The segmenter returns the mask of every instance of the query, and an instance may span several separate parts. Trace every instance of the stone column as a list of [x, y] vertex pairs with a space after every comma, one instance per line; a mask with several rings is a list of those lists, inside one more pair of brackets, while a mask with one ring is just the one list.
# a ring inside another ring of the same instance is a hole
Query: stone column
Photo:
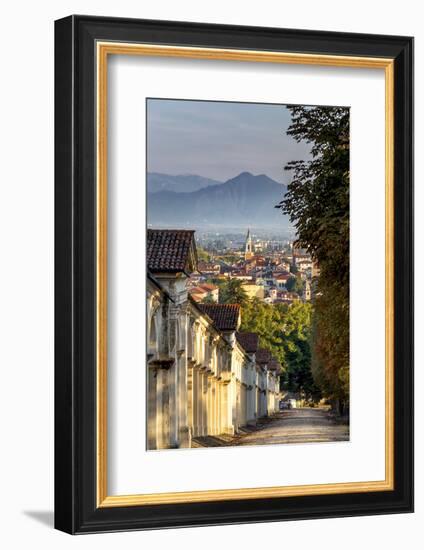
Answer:
[[208, 435], [214, 435], [214, 389], [213, 385], [214, 383], [213, 376], [209, 374], [208, 381], [208, 390], [209, 394], [208, 403]]
[[178, 375], [179, 370], [178, 367], [178, 359], [169, 370], [168, 375], [168, 395], [169, 405], [168, 403], [169, 411], [168, 413], [169, 417], [169, 430], [170, 448], [178, 448], [180, 443], [179, 438], [179, 417], [178, 413], [179, 401], [178, 396], [179, 392]]
[[157, 389], [156, 385], [157, 375], [157, 370], [152, 367], [148, 367], [148, 384], [147, 407], [147, 449], [150, 450], [157, 449]]
[[170, 434], [170, 420], [169, 395], [168, 370], [163, 368], [157, 369], [157, 449], [169, 448], [171, 447]]
[[207, 435], [208, 417], [207, 399], [208, 397], [208, 375], [206, 372], [202, 372], [202, 434], [203, 436]]
[[234, 376], [231, 381], [230, 388], [230, 393], [229, 395], [231, 407], [231, 414], [230, 416], [233, 433], [236, 433], [238, 429], [237, 422], [237, 381]]
[[217, 435], [220, 433], [219, 426], [220, 409], [219, 408], [219, 382], [215, 377], [215, 434]]
[[187, 420], [190, 437], [193, 437], [194, 427], [194, 383], [194, 371], [192, 362], [191, 361], [188, 363], [187, 378]]
[[197, 381], [197, 436], [202, 436], [203, 434], [204, 407], [203, 394], [203, 374], [199, 365], [196, 369]]
[[217, 384], [217, 434], [221, 434], [222, 432], [222, 411], [221, 407], [222, 391], [222, 385], [221, 381], [218, 381]]
[[221, 426], [221, 433], [228, 433], [228, 426], [229, 422], [228, 413], [228, 382], [222, 382], [221, 385], [221, 398], [220, 400], [221, 404], [220, 408]]
[[236, 414], [235, 419], [236, 417], [235, 427], [236, 431], [238, 431], [241, 424], [241, 384], [239, 380], [237, 380], [236, 385]]
[[247, 388], [246, 384], [243, 384], [241, 388], [242, 392], [242, 425], [246, 425], [247, 423]]
[[207, 392], [206, 396], [207, 408], [207, 412], [206, 435], [212, 435], [213, 417], [212, 394], [212, 382], [210, 374], [206, 374], [206, 378]]
[[198, 436], [203, 436], [203, 419], [204, 415], [203, 411], [204, 407], [203, 396], [203, 374], [200, 366], [197, 371], [198, 393], [197, 420], [198, 432]]
[[188, 423], [188, 407], [189, 403], [188, 380], [188, 363], [185, 352], [181, 351], [178, 354], [178, 374], [177, 379], [178, 385], [177, 400], [178, 430], [178, 446], [181, 448], [187, 448], [191, 446], [191, 438]]
[[212, 404], [213, 414], [212, 433], [215, 435], [219, 434], [218, 433], [218, 423], [217, 394], [217, 381], [215, 375], [212, 379]]
[[199, 405], [198, 400], [199, 402], [198, 381], [198, 370], [195, 366], [191, 369], [192, 375], [192, 436], [197, 438], [198, 434], [198, 409]]

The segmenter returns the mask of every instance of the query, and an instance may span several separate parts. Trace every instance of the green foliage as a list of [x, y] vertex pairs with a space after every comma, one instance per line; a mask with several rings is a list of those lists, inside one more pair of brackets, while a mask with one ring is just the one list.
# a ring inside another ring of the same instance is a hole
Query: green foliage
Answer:
[[211, 259], [211, 257], [209, 253], [204, 249], [197, 244], [196, 247], [197, 252], [198, 260], [206, 262], [209, 262]]
[[306, 248], [319, 265], [321, 273], [316, 289], [317, 293], [311, 338], [313, 348], [312, 359], [312, 371], [316, 382], [328, 397], [347, 403], [349, 399], [349, 108], [289, 106], [293, 122], [287, 132], [298, 142], [305, 141], [311, 144], [312, 160], [289, 162], [285, 169], [292, 172], [292, 180], [285, 198], [277, 207], [289, 216], [297, 231], [299, 247]]
[[298, 237], [298, 245], [302, 248], [306, 248], [319, 263], [321, 270], [325, 267], [326, 276], [343, 284], [348, 284], [349, 280], [349, 108], [317, 107], [312, 108], [296, 106], [289, 108], [292, 116], [292, 123], [287, 132], [297, 141], [305, 141], [311, 143], [312, 160], [305, 161], [301, 160], [289, 162], [285, 168], [293, 173], [285, 198], [277, 207], [290, 216], [290, 220], [296, 226]]
[[220, 285], [219, 298], [219, 302], [226, 304], [237, 303], [242, 306], [249, 301], [248, 296], [242, 286], [244, 282], [238, 279], [232, 278]]
[[310, 340], [312, 305], [308, 303], [296, 302], [290, 305], [284, 304], [270, 305], [255, 299], [245, 305], [242, 310], [242, 321], [241, 330], [258, 333], [260, 340], [260, 345], [271, 352], [283, 366], [282, 379], [285, 389], [292, 391], [299, 392], [308, 399], [319, 399], [320, 391], [315, 384], [311, 372], [311, 363]]
[[280, 304], [273, 306], [265, 303], [255, 298], [246, 303], [242, 308], [241, 315], [241, 331], [253, 332], [258, 334], [260, 341], [260, 346], [270, 351], [281, 364], [285, 365], [285, 358], [283, 345], [283, 338], [282, 327], [284, 323], [284, 319], [288, 306], [284, 304]]
[[304, 285], [304, 283], [300, 275], [299, 275], [295, 277], [290, 277], [287, 281], [286, 286], [285, 284], [286, 288], [289, 292], [294, 292], [300, 295], [303, 293]]
[[205, 296], [206, 297], [202, 299], [201, 303], [208, 304], [216, 303], [211, 293], [209, 293]]
[[285, 285], [287, 290], [287, 291], [291, 292], [295, 290], [294, 289], [296, 282], [296, 277], [289, 277]]
[[328, 286], [324, 280], [319, 280], [319, 287], [322, 294], [316, 298], [312, 334], [312, 339], [316, 353], [314, 354], [312, 362], [312, 370], [314, 378], [323, 389], [326, 395], [343, 403], [347, 403], [349, 399], [349, 301], [344, 288], [333, 284]]

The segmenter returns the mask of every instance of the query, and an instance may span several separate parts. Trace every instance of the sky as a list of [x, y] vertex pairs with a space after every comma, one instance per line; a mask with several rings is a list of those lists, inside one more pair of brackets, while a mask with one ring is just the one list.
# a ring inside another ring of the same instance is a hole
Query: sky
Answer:
[[147, 99], [147, 172], [159, 172], [172, 175], [193, 174], [218, 180], [225, 181], [245, 171], [255, 174], [265, 174], [279, 182], [288, 183], [290, 174], [282, 169], [288, 161], [305, 159], [311, 147], [304, 143], [297, 143], [285, 133], [290, 123], [290, 111], [283, 105], [225, 102], [157, 99]]

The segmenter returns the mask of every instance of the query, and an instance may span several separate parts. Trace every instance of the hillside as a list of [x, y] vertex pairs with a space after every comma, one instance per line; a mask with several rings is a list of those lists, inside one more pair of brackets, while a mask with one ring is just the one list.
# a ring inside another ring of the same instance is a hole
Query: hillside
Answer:
[[248, 225], [256, 227], [271, 227], [277, 224], [281, 227], [286, 227], [290, 225], [287, 217], [281, 215], [281, 211], [273, 207], [283, 198], [287, 187], [262, 174], [255, 176], [247, 172], [243, 172], [237, 176], [221, 184], [211, 185], [192, 192], [177, 192], [166, 190], [148, 194], [148, 223], [154, 225], [181, 227], [201, 226], [208, 227], [230, 226], [244, 228]]
[[220, 184], [223, 182], [212, 179], [190, 174], [184, 175], [172, 175], [153, 172], [147, 173], [147, 188], [149, 193], [156, 193], [162, 191], [187, 192], [193, 192], [208, 186]]

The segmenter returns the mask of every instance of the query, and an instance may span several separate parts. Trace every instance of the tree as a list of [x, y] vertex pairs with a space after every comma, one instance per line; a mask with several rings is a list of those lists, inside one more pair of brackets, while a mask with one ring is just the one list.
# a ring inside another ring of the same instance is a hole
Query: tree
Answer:
[[292, 123], [287, 131], [297, 142], [304, 141], [312, 144], [311, 150], [312, 160], [301, 160], [289, 162], [284, 169], [292, 172], [293, 176], [284, 199], [276, 207], [282, 209], [283, 213], [288, 214], [297, 231], [298, 238], [297, 245], [308, 250], [319, 263], [321, 270], [325, 267], [328, 275], [342, 284], [348, 284], [349, 280], [349, 108], [289, 106], [292, 117]]
[[260, 341], [260, 346], [270, 351], [283, 367], [281, 378], [285, 389], [303, 394], [304, 398], [317, 400], [321, 397], [321, 393], [314, 381], [311, 369], [311, 359], [310, 342], [312, 306], [308, 303], [296, 302], [290, 305], [284, 304], [270, 305], [253, 298], [242, 310], [241, 321], [241, 330], [258, 333]]
[[206, 304], [210, 304], [215, 303], [215, 300], [210, 292], [202, 299], [201, 303]]
[[242, 306], [248, 302], [248, 296], [246, 292], [242, 287], [243, 283], [242, 281], [238, 279], [233, 278], [229, 280], [220, 286], [219, 299], [220, 303], [236, 303]]
[[320, 390], [314, 381], [311, 369], [311, 352], [310, 345], [311, 329], [312, 307], [310, 303], [295, 302], [288, 307], [282, 327], [282, 343], [284, 350], [286, 368], [282, 377], [283, 386], [287, 390], [300, 393], [304, 398], [316, 400], [320, 398], [321, 394]]
[[288, 307], [286, 304], [280, 304], [273, 306], [265, 303], [257, 298], [253, 298], [242, 307], [241, 316], [241, 331], [253, 332], [259, 335], [260, 346], [270, 351], [279, 362], [284, 366], [285, 362], [282, 327], [284, 324], [284, 320]]
[[291, 263], [290, 266], [290, 273], [294, 274], [295, 276], [298, 272], [298, 269], [296, 265], [297, 264]]
[[299, 142], [303, 141], [311, 144], [311, 159], [288, 162], [285, 168], [293, 174], [285, 198], [276, 206], [289, 216], [297, 231], [297, 245], [306, 249], [319, 264], [321, 274], [318, 280], [311, 337], [313, 349], [312, 360], [312, 370], [315, 380], [327, 395], [343, 406], [349, 402], [349, 191], [349, 108], [289, 106], [292, 122], [286, 133]]
[[285, 372], [282, 380], [283, 386], [290, 391], [298, 393], [304, 398], [308, 400], [317, 401], [321, 398], [322, 394], [321, 390], [314, 379], [311, 368], [311, 351], [309, 339], [296, 339], [293, 343], [293, 349], [286, 353], [288, 367]]
[[326, 395], [333, 399], [341, 414], [349, 401], [349, 304], [343, 288], [338, 288], [332, 285], [328, 288], [324, 280], [320, 286], [322, 292], [316, 299], [312, 330], [312, 340], [316, 351], [312, 359], [312, 371], [314, 378]]
[[286, 287], [287, 291], [292, 292], [294, 292], [300, 295], [302, 294], [304, 288], [304, 284], [299, 274], [298, 276], [294, 277], [294, 276], [289, 278], [286, 283]]
[[196, 246], [197, 256], [200, 261], [209, 262], [211, 259], [211, 257], [209, 253], [203, 248], [199, 245], [197, 244]]

